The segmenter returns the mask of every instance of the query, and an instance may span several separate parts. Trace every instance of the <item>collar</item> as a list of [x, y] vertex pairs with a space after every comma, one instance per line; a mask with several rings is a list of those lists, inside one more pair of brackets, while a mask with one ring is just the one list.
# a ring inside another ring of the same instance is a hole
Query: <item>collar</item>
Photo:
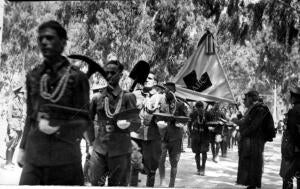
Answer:
[[47, 60], [44, 60], [43, 65], [44, 63], [44, 68], [46, 71], [47, 72], [53, 73], [57, 73], [61, 68], [70, 64], [67, 59], [63, 56], [61, 56], [61, 58], [59, 62], [57, 62], [54, 64], [51, 62], [47, 62]]
[[115, 97], [117, 97], [122, 91], [122, 90], [118, 84], [115, 88], [112, 88], [108, 86], [106, 89], [106, 92], [111, 94]]

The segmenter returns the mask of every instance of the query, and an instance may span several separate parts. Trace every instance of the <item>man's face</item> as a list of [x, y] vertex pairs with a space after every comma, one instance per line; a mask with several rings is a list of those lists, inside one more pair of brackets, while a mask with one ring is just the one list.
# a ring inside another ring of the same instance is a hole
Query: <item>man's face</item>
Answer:
[[60, 38], [55, 30], [51, 28], [45, 28], [38, 33], [38, 45], [43, 55], [46, 59], [53, 58], [58, 56], [62, 53], [66, 43], [66, 40]]
[[196, 109], [198, 113], [202, 113], [203, 111], [203, 106], [197, 106]]
[[144, 84], [145, 87], [149, 87], [149, 88], [154, 86], [156, 83], [154, 74], [150, 73], [149, 72], [146, 82]]
[[252, 102], [250, 97], [249, 96], [245, 96], [243, 100], [244, 102], [245, 107], [249, 108], [251, 106]]
[[119, 70], [117, 65], [113, 64], [108, 64], [105, 68], [105, 69], [107, 76], [107, 81], [109, 84], [110, 85], [114, 87], [118, 85], [119, 83], [120, 78], [121, 80], [122, 74]]

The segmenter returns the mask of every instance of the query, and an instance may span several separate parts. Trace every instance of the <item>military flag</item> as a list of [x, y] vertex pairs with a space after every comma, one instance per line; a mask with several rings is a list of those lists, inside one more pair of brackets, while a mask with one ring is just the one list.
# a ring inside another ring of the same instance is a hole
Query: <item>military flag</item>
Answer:
[[208, 30], [200, 40], [196, 50], [193, 53], [187, 60], [176, 76], [170, 79], [176, 84], [176, 95], [182, 98], [189, 100], [193, 100], [198, 101], [198, 100], [207, 101], [223, 101], [228, 102], [235, 103], [235, 99], [231, 90], [225, 73], [218, 56], [215, 50], [215, 45], [212, 34]]

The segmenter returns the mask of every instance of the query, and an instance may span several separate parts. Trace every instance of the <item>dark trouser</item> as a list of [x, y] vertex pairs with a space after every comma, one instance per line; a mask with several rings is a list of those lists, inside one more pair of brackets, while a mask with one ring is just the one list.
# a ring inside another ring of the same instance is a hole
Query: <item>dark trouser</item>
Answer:
[[[134, 139], [135, 142], [141, 147], [141, 151], [143, 156], [143, 160], [144, 170], [147, 175], [147, 179], [146, 184], [147, 187], [153, 187], [155, 182], [155, 174], [157, 169], [159, 165], [159, 161], [161, 154], [161, 143], [160, 139], [156, 140], [149, 140], [147, 141]], [[135, 168], [131, 168], [130, 186], [137, 186], [138, 184], [138, 176], [139, 170]]]
[[126, 154], [118, 156], [113, 157], [109, 157], [106, 155], [99, 154], [98, 152], [93, 151], [92, 155], [91, 156], [89, 167], [88, 174], [90, 181], [93, 186], [104, 186], [105, 184], [106, 179], [108, 176], [108, 186], [127, 186], [127, 177], [128, 169], [130, 169], [130, 154]]
[[26, 163], [25, 164], [22, 171], [21, 176], [19, 183], [19, 185], [74, 185], [83, 185], [84, 183], [83, 173], [82, 168], [81, 162], [77, 162], [79, 163], [66, 164], [68, 165], [55, 166], [39, 167], [32, 164]]
[[218, 155], [220, 147], [220, 142], [216, 142], [213, 140], [211, 140], [211, 149], [213, 157], [214, 160]]
[[221, 151], [221, 155], [222, 157], [226, 157], [227, 153], [227, 143], [228, 145], [227, 141], [227, 137], [229, 136], [224, 136], [223, 140], [220, 142]]
[[[283, 179], [283, 182], [282, 189], [293, 189], [293, 179], [292, 177], [288, 179]], [[298, 174], [297, 173], [295, 177], [297, 180], [297, 189], [300, 189], [300, 175]]]
[[201, 160], [200, 153], [196, 153], [195, 155], [195, 159], [198, 172], [199, 171], [203, 171], [205, 170], [205, 166], [207, 158], [207, 152], [202, 152], [202, 163], [201, 165]]
[[168, 151], [169, 155], [169, 160], [171, 165], [170, 178], [169, 187], [174, 187], [175, 183], [176, 176], [177, 172], [177, 166], [180, 159], [181, 151], [181, 145], [182, 141], [181, 139], [170, 142], [166, 143], [167, 142], [162, 142], [161, 148], [162, 146], [162, 152], [159, 165], [159, 170], [161, 182], [165, 177], [165, 164], [167, 153]]
[[7, 141], [6, 146], [7, 144], [6, 155], [6, 164], [11, 164], [12, 162], [13, 157], [15, 150], [15, 149], [19, 142], [21, 138], [22, 132], [23, 131], [10, 131], [12, 132], [16, 132], [17, 134], [16, 136], [12, 137], [8, 136], [9, 141]]

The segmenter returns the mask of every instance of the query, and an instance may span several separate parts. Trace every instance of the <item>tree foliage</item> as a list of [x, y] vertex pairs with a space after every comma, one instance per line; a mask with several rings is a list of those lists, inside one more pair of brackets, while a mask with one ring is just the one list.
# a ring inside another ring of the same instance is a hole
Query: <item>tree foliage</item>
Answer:
[[[298, 39], [300, 7], [296, 0], [263, 0], [257, 1], [233, 0], [133, 0], [131, 1], [67, 1], [45, 2], [10, 2], [6, 4], [5, 9], [1, 64], [1, 76], [7, 85], [11, 85], [15, 74], [23, 74], [41, 61], [36, 42], [36, 30], [39, 24], [45, 20], [54, 19], [59, 21], [67, 28], [69, 40], [65, 51], [66, 55], [75, 53], [88, 55], [103, 65], [113, 55], [125, 64], [126, 71], [130, 71], [138, 60], [143, 59], [150, 63], [152, 71], [158, 75], [160, 81], [168, 80], [171, 76], [175, 75], [195, 48], [202, 34], [208, 29], [214, 34], [218, 54], [228, 76], [229, 81], [236, 95], [260, 83], [259, 89], [264, 93], [269, 93], [277, 85], [281, 85], [287, 76], [294, 72], [299, 70], [299, 44]], [[19, 80], [12, 84], [17, 85]], [[3, 81], [0, 87], [4, 86]]]

